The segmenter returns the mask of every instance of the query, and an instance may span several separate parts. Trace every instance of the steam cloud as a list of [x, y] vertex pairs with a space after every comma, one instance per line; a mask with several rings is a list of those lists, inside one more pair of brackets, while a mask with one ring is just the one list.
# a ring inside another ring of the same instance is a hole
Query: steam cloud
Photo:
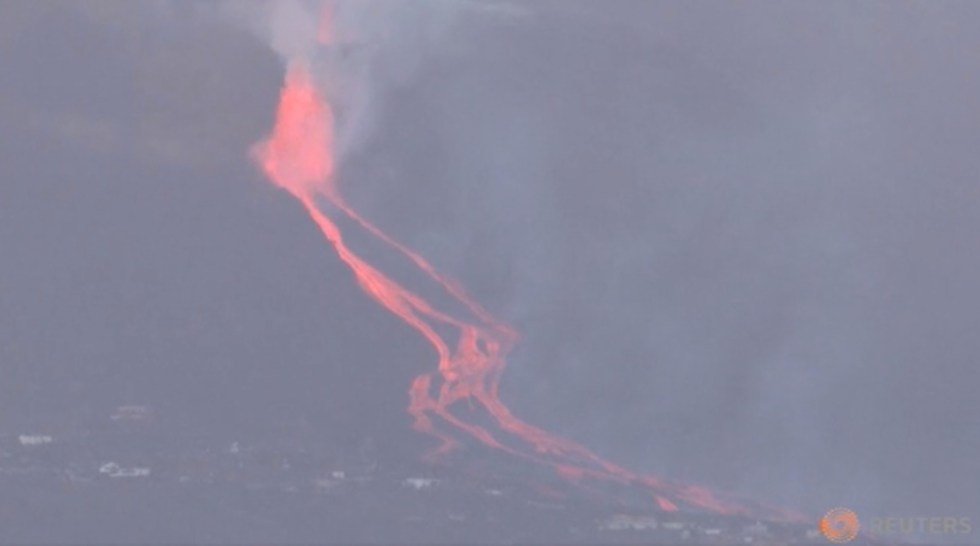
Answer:
[[396, 2], [381, 0], [368, 0], [361, 2], [288, 0], [253, 4], [233, 2], [226, 6], [228, 13], [249, 26], [284, 60], [306, 59], [315, 66], [318, 83], [337, 112], [337, 157], [341, 161], [362, 147], [374, 129], [385, 105], [384, 95], [409, 82], [422, 62], [427, 58], [440, 53], [456, 19], [468, 11], [479, 9], [480, 3], [461, 1], [426, 2]]

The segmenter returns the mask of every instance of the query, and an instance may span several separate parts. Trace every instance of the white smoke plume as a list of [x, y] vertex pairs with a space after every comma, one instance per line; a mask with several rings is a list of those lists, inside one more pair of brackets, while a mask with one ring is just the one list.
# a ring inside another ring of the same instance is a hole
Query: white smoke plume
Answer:
[[335, 155], [340, 162], [361, 147], [375, 128], [378, 117], [385, 107], [385, 94], [410, 81], [424, 59], [430, 56], [447, 54], [452, 48], [445, 47], [459, 17], [475, 14], [508, 18], [523, 17], [530, 13], [522, 8], [464, 0], [419, 2], [404, 2], [389, 0], [287, 0], [279, 2], [229, 2], [224, 9], [231, 18], [248, 27], [287, 63], [301, 61], [311, 65], [319, 85], [329, 100], [337, 116]]

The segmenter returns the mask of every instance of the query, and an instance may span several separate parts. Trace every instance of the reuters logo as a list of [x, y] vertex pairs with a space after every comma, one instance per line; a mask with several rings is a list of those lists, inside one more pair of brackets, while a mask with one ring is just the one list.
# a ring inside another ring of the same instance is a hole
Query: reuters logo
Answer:
[[851, 541], [856, 537], [859, 530], [859, 521], [856, 513], [849, 509], [843, 508], [834, 508], [827, 512], [819, 521], [819, 528], [822, 534], [829, 540], [836, 543], [845, 543]]

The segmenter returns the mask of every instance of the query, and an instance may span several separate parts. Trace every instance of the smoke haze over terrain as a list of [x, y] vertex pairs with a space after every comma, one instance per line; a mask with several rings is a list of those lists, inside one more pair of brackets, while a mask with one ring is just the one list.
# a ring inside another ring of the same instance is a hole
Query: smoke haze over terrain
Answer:
[[[0, 346], [4, 420], [36, 419], [46, 411], [72, 415], [79, 406], [151, 402], [177, 412], [192, 406], [211, 416], [200, 433], [233, 426], [238, 436], [254, 432], [267, 408], [286, 422], [298, 411], [313, 436], [328, 420], [346, 442], [359, 443], [358, 418], [379, 442], [417, 453], [407, 416], [397, 422], [410, 378], [432, 364], [427, 345], [359, 294], [349, 274], [326, 252], [294, 202], [267, 186], [248, 162], [248, 150], [270, 127], [285, 57], [309, 56], [338, 111], [341, 191], [371, 219], [469, 286], [477, 299], [523, 334], [504, 376], [502, 394], [516, 414], [633, 468], [816, 512], [841, 504], [866, 515], [979, 516], [980, 358], [977, 233], [980, 229], [980, 79], [975, 3], [819, 2], [798, 3], [574, 2], [338, 2], [331, 45], [317, 45], [317, 3], [9, 3], [0, 8], [0, 53], [8, 65], [0, 78]], [[386, 378], [380, 407], [349, 394], [377, 383], [337, 374], [340, 362], [358, 362], [359, 373]]]

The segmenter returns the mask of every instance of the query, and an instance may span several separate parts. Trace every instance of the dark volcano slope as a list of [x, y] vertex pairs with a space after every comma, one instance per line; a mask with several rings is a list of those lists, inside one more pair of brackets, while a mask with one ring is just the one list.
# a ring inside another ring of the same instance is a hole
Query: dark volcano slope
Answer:
[[104, 421], [120, 405], [150, 405], [160, 428], [172, 437], [242, 440], [299, 432], [336, 446], [374, 445], [390, 455], [415, 456], [420, 443], [405, 412], [408, 382], [434, 358], [419, 337], [369, 300], [354, 285], [352, 277], [291, 198], [268, 186], [243, 162], [240, 171], [210, 177], [108, 154], [96, 155], [63, 148], [39, 136], [4, 148], [0, 162], [3, 183], [0, 204], [0, 302], [1, 308], [0, 413], [4, 429], [11, 433], [71, 429]]

